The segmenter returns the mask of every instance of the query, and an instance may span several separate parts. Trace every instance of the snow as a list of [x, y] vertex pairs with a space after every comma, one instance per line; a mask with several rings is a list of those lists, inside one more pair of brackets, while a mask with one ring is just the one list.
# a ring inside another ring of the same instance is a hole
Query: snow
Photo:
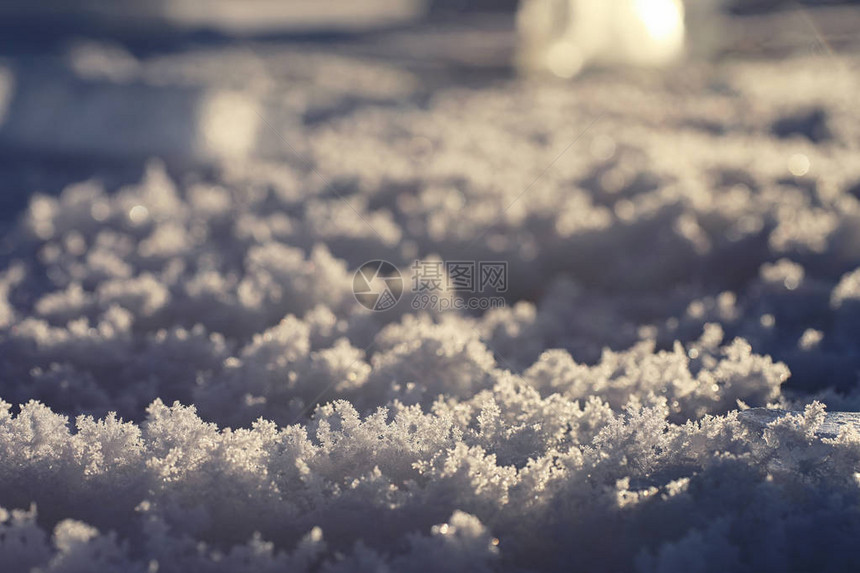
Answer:
[[[95, 129], [86, 142], [50, 137], [16, 114], [40, 76], [16, 60], [7, 69], [12, 98], [0, 139], [46, 177], [33, 180], [28, 163], [0, 167], [28, 203], [0, 238], [0, 508], [0, 569], [13, 572], [474, 571], [843, 571], [852, 567], [860, 528], [860, 439], [856, 419], [860, 357], [860, 172], [858, 140], [856, 55], [797, 52], [784, 59], [737, 57], [714, 63], [692, 61], [664, 72], [589, 70], [572, 82], [522, 82], [505, 76], [454, 86], [456, 73], [405, 57], [379, 57], [379, 45], [356, 38], [353, 52], [340, 45], [202, 45], [151, 54], [93, 41], [40, 64], [63, 72], [42, 81], [91, 89], [92, 102], [137, 93], [152, 106], [171, 94], [190, 94], [177, 139], [156, 136], [172, 126], [173, 111], [134, 141]], [[418, 259], [508, 261], [507, 306], [480, 313], [411, 310], [407, 293], [392, 311], [371, 313], [353, 299], [353, 273], [374, 258], [390, 261], [405, 271]], [[73, 147], [110, 164], [107, 178], [73, 178], [49, 160]], [[90, 118], [58, 118], [102, 127], [99, 104]], [[39, 192], [44, 179], [64, 187], [58, 194]]]

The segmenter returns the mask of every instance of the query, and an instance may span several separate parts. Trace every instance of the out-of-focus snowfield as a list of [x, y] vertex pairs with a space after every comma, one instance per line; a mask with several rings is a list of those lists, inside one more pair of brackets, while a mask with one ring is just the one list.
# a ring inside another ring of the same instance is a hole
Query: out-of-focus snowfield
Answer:
[[[589, 69], [571, 81], [520, 81], [513, 73], [513, 15], [443, 16], [371, 29], [349, 15], [350, 31], [255, 32], [238, 41], [219, 32], [165, 31], [131, 19], [119, 24], [36, 15], [0, 18], [0, 399], [0, 571], [240, 572], [845, 571], [855, 567], [860, 526], [860, 433], [818, 433], [826, 410], [860, 410], [860, 61], [857, 8], [822, 7], [725, 18], [720, 46], [666, 71]], [[406, 270], [415, 259], [508, 261], [507, 307], [480, 314], [412, 311], [406, 298], [393, 311], [369, 313], [352, 296], [352, 274], [365, 260], [386, 259]], [[741, 409], [770, 405], [802, 412], [763, 426], [745, 422]]]

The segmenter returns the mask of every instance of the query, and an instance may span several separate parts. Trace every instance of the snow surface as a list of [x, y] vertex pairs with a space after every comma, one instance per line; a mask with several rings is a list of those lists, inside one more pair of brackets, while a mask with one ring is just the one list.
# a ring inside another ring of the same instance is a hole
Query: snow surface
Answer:
[[[824, 436], [825, 410], [860, 410], [860, 180], [857, 57], [804, 52], [780, 59], [732, 59], [718, 65], [692, 62], [667, 74], [592, 72], [572, 83], [524, 84], [508, 79], [472, 87], [448, 87], [451, 78], [420, 63], [375, 58], [370, 44], [349, 55], [336, 51], [263, 47], [256, 52], [210, 47], [140, 57], [98, 45], [69, 55], [67, 72], [97, 85], [139, 81], [156, 89], [247, 90], [270, 112], [254, 153], [199, 166], [150, 160], [140, 180], [114, 188], [94, 180], [69, 185], [57, 196], [36, 193], [0, 244], [0, 513], [0, 564], [3, 571], [295, 572], [580, 571], [845, 571], [855, 563], [860, 532], [860, 435], [852, 428]], [[483, 314], [413, 312], [405, 302], [391, 312], [369, 313], [352, 298], [352, 272], [367, 259], [387, 259], [407, 269], [415, 257], [509, 261], [508, 307]], [[800, 412], [749, 425], [741, 410], [769, 405]], [[26, 169], [4, 164], [4, 174]]]

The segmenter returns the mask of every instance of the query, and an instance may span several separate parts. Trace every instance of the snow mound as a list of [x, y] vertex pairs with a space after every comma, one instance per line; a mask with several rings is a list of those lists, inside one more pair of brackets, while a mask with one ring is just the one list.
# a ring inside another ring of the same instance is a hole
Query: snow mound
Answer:
[[[860, 528], [860, 436], [853, 429], [821, 434], [826, 410], [860, 407], [856, 376], [860, 363], [860, 211], [855, 78], [812, 57], [702, 69], [694, 65], [666, 76], [594, 74], [573, 86], [506, 85], [440, 91], [423, 106], [361, 106], [297, 128], [312, 163], [255, 158], [217, 163], [211, 173], [172, 173], [156, 159], [138, 182], [109, 193], [94, 180], [70, 186], [57, 197], [38, 194], [0, 245], [0, 507], [0, 561], [8, 571], [554, 571], [842, 571], [854, 556]], [[480, 314], [412, 311], [405, 300], [389, 312], [369, 313], [352, 298], [352, 272], [367, 260], [385, 259], [406, 270], [415, 259], [508, 261], [508, 306]], [[797, 412], [750, 425], [738, 410], [772, 405]]]

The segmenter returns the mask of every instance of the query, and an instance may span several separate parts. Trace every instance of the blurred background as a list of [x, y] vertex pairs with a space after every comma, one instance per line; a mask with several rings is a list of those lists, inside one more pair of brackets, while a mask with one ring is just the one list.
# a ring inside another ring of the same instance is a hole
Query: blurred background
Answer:
[[784, 58], [793, 54], [855, 50], [860, 24], [856, 3], [831, 1], [703, 0], [682, 7], [679, 0], [523, 0], [211, 0], [85, 0], [74, 3], [42, 0], [6, 0], [0, 4], [0, 222], [7, 223], [19, 213], [31, 192], [56, 193], [71, 182], [98, 176], [108, 189], [139, 179], [146, 157], [160, 157], [175, 172], [248, 157], [284, 158], [301, 154], [301, 126], [324, 122], [365, 105], [423, 105], [436, 91], [454, 86], [477, 86], [524, 77], [531, 81], [575, 81], [605, 67], [666, 66], [681, 61], [717, 61], [734, 58]]

